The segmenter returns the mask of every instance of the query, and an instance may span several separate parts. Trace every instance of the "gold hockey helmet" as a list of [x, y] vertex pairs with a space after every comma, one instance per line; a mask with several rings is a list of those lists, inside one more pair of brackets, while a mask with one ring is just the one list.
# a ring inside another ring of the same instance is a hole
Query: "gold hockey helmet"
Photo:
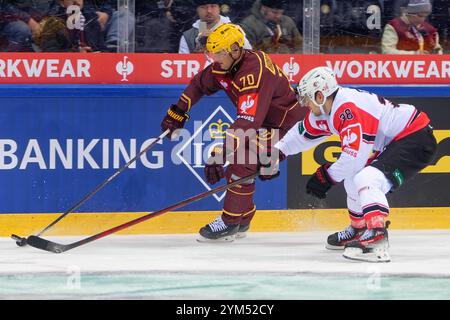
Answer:
[[240, 27], [234, 24], [228, 23], [221, 25], [214, 30], [208, 37], [206, 45], [206, 48], [209, 53], [217, 53], [223, 50], [227, 52], [231, 52], [231, 46], [236, 42], [240, 48], [244, 46], [244, 33]]

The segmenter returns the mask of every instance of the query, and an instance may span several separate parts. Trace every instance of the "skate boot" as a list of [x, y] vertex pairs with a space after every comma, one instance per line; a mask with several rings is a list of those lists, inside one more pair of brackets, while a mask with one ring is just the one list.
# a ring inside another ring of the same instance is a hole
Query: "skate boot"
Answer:
[[246, 237], [246, 234], [249, 229], [250, 225], [251, 224], [247, 224], [245, 225], [239, 225], [238, 233], [236, 235], [236, 239], [241, 239]]
[[212, 222], [201, 228], [199, 232], [200, 236], [197, 240], [199, 242], [229, 242], [234, 241], [238, 232], [239, 228], [239, 224], [226, 224], [223, 220], [221, 215]]
[[390, 256], [388, 250], [389, 246], [388, 237], [388, 232], [387, 230], [390, 223], [388, 220], [384, 228], [379, 228], [367, 229], [358, 240], [351, 241], [345, 245], [345, 249], [342, 257], [352, 260], [371, 262], [390, 262]]
[[345, 245], [351, 241], [359, 239], [359, 237], [363, 234], [366, 229], [367, 228], [354, 228], [354, 227], [350, 225], [345, 230], [338, 232], [335, 233], [328, 236], [326, 248], [330, 250], [344, 250]]

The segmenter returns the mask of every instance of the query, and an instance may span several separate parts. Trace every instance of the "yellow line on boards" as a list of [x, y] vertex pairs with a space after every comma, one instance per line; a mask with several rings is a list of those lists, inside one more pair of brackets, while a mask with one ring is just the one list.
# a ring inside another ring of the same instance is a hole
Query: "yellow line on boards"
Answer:
[[[256, 232], [288, 232], [321, 230], [340, 231], [349, 224], [348, 211], [344, 209], [300, 209], [298, 210], [258, 210], [252, 222], [250, 230]], [[214, 219], [221, 212], [203, 211], [176, 211], [151, 219], [119, 232], [119, 234], [158, 234], [181, 233], [197, 233], [200, 228]], [[48, 231], [44, 235], [92, 235], [142, 216], [148, 213], [139, 213], [118, 212], [114, 213], [71, 213]], [[428, 208], [392, 208], [389, 218], [392, 229], [450, 229], [450, 208], [446, 207]], [[0, 236], [9, 237], [12, 233], [25, 236], [39, 232], [57, 218], [60, 214], [28, 214], [0, 214]]]

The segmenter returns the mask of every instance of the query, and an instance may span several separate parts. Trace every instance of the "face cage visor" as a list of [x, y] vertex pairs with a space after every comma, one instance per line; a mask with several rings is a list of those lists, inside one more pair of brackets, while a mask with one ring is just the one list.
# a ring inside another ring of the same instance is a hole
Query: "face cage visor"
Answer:
[[327, 98], [326, 96], [322, 104], [318, 104], [315, 99], [312, 98], [306, 93], [302, 95], [298, 89], [297, 91], [297, 99], [301, 107], [308, 107], [307, 103], [309, 99], [315, 106], [319, 107], [320, 112], [322, 115], [326, 115], [324, 108], [323, 108]]
[[306, 94], [308, 93], [303, 93], [303, 95], [297, 86], [296, 91], [297, 99], [301, 107], [303, 107], [307, 106], [308, 97], [309, 99], [310, 97]]

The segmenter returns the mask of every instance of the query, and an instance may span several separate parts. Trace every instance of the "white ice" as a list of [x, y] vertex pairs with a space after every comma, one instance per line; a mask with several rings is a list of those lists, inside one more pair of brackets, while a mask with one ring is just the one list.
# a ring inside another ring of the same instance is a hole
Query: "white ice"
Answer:
[[[161, 280], [170, 275], [178, 277], [193, 277], [206, 276], [205, 282], [232, 276], [242, 278], [251, 276], [258, 281], [264, 281], [267, 289], [268, 282], [274, 281], [274, 292], [282, 292], [283, 280], [276, 284], [278, 277], [312, 276], [317, 278], [330, 277], [335, 280], [360, 278], [366, 283], [373, 275], [398, 279], [440, 279], [442, 284], [450, 282], [450, 230], [423, 230], [405, 231], [391, 230], [390, 235], [390, 246], [391, 262], [374, 264], [347, 260], [342, 257], [342, 251], [332, 251], [325, 249], [324, 244], [329, 232], [249, 233], [247, 238], [230, 243], [211, 244], [197, 243], [195, 234], [124, 236], [109, 236], [60, 254], [51, 253], [30, 247], [18, 248], [10, 238], [0, 238], [0, 298], [17, 298], [23, 290], [29, 293], [23, 297], [33, 297], [33, 287], [40, 298], [54, 298], [57, 293], [45, 295], [32, 285], [33, 281], [39, 282], [39, 277], [59, 276], [67, 280], [76, 269], [83, 280], [83, 275], [114, 275], [116, 283], [120, 280], [120, 275], [146, 275]], [[94, 298], [111, 297], [102, 295], [102, 281], [95, 283], [95, 290], [82, 297]], [[291, 296], [281, 294], [281, 298], [301, 297], [338, 298], [330, 293], [330, 297], [303, 293], [293, 292]], [[143, 283], [141, 298], [165, 298], [164, 294], [158, 296], [153, 287], [151, 294], [145, 292], [146, 287]], [[68, 243], [81, 239], [70, 237], [48, 237], [53, 241], [61, 243]], [[187, 298], [203, 298], [209, 294], [208, 288], [204, 292], [194, 296], [189, 296], [189, 291], [183, 291]], [[436, 296], [427, 296], [423, 298], [450, 298], [450, 292], [437, 292]], [[76, 291], [72, 297], [69, 292], [63, 292], [62, 298], [78, 298]], [[179, 292], [168, 296], [172, 298], [184, 298]], [[19, 280], [27, 276], [29, 287]], [[243, 295], [233, 295], [229, 293], [232, 297], [253, 298]], [[450, 290], [450, 285], [446, 284], [440, 290]], [[256, 291], [255, 299], [268, 297], [263, 295], [259, 297]], [[219, 294], [209, 298], [222, 298]], [[128, 297], [126, 292], [120, 297]], [[391, 294], [388, 298], [397, 297]], [[238, 291], [238, 286], [232, 289]]]

